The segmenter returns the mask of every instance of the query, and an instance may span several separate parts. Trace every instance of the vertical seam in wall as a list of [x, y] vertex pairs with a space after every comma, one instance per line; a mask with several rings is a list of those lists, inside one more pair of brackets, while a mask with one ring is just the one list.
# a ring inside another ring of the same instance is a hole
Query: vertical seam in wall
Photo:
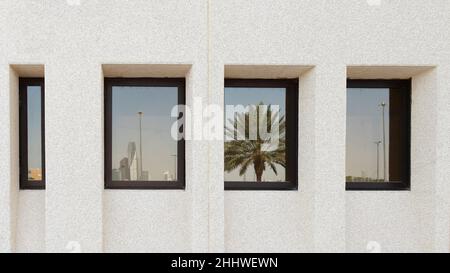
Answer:
[[13, 90], [12, 89], [11, 83], [13, 76], [18, 88], [19, 79], [19, 75], [13, 70], [9, 64], [9, 77], [8, 82], [9, 102], [9, 127], [10, 145], [9, 149], [10, 155], [10, 165], [9, 167], [10, 171], [9, 192], [10, 214], [9, 212], [10, 238], [10, 249], [11, 253], [16, 252], [17, 230], [18, 223], [17, 223], [19, 195], [15, 188], [16, 184], [11, 182], [16, 181], [13, 175], [17, 173], [14, 171], [16, 158], [14, 154], [18, 152], [18, 149], [16, 150], [13, 149], [13, 144], [17, 145], [19, 143], [16, 144], [13, 129], [18, 128], [13, 126], [18, 119], [14, 120], [14, 115], [19, 115], [18, 111], [12, 112], [13, 107], [13, 103], [19, 102], [18, 91], [16, 94], [12, 94]]
[[[210, 238], [214, 236], [214, 234], [211, 234], [211, 217], [214, 217], [215, 214], [210, 212], [211, 206], [211, 195], [215, 196], [214, 195], [214, 191], [216, 190], [216, 185], [213, 185], [217, 181], [211, 180], [211, 147], [212, 143], [209, 135], [207, 140], [209, 144], [208, 147], [208, 180], [209, 184], [208, 199], [208, 253], [217, 248], [215, 246], [211, 246], [211, 243], [215, 244], [214, 238]], [[212, 36], [211, 38], [212, 30], [211, 32], [212, 23], [211, 25], [212, 17], [211, 8], [212, 2], [211, 0], [207, 0], [207, 35], [208, 35], [207, 39], [208, 47], [207, 45], [208, 54], [207, 58], [208, 66], [208, 99], [207, 97], [208, 106], [211, 104], [212, 90], [211, 70], [212, 66]]]
[[[211, 91], [211, 35], [211, 30], [210, 32], [211, 24], [211, 16], [210, 9], [211, 1], [207, 0], [207, 79], [208, 83], [207, 100], [208, 104], [210, 103]], [[211, 218], [210, 207], [211, 209], [210, 203], [211, 189], [213, 188], [209, 180], [210, 176], [210, 157], [211, 157], [209, 140], [207, 140], [209, 144], [207, 146], [207, 162], [208, 166], [207, 170], [208, 188], [208, 196], [207, 200], [208, 206], [208, 252], [210, 252], [211, 248], [210, 244], [211, 240], [211, 233], [210, 231], [211, 227], [211, 223], [210, 216]]]

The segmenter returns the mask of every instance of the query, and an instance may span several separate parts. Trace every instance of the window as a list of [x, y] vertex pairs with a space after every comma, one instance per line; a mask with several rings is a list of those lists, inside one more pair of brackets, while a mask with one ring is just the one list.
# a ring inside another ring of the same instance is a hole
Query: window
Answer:
[[411, 105], [411, 85], [409, 80], [349, 80], [347, 84], [347, 126], [346, 149], [346, 190], [408, 190], [410, 186], [410, 127]]
[[297, 190], [298, 135], [298, 80], [226, 79], [225, 84], [225, 141], [224, 146], [225, 190]]
[[19, 78], [19, 133], [20, 143], [19, 147], [20, 153], [20, 189], [45, 189], [45, 151], [44, 147], [45, 143], [44, 138], [44, 78]]
[[170, 135], [172, 126], [180, 117], [172, 117], [172, 108], [185, 103], [185, 79], [131, 78], [105, 78], [105, 188], [114, 189], [184, 189], [185, 166], [184, 157], [184, 139], [178, 140]]

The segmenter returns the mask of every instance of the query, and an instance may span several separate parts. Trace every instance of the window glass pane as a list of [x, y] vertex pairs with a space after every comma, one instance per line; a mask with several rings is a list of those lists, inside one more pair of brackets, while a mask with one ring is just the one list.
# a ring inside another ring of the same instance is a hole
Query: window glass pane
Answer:
[[393, 118], [390, 114], [390, 92], [389, 88], [349, 88], [347, 91], [347, 126], [346, 149], [346, 178], [347, 182], [381, 182], [390, 180], [389, 160], [390, 156], [390, 119]]
[[225, 92], [225, 172], [224, 176], [225, 181], [248, 182], [268, 181], [279, 182], [286, 182], [286, 177], [285, 169], [286, 163], [285, 136], [286, 88], [281, 88], [231, 87], [226, 87]]
[[112, 181], [172, 181], [177, 180], [177, 141], [171, 137], [171, 126], [177, 119], [171, 116], [171, 109], [178, 104], [178, 87], [139, 87], [113, 86], [112, 91]]
[[42, 143], [41, 138], [42, 134], [41, 103], [41, 86], [28, 86], [27, 89], [27, 134], [28, 158], [28, 180], [33, 181], [42, 181]]

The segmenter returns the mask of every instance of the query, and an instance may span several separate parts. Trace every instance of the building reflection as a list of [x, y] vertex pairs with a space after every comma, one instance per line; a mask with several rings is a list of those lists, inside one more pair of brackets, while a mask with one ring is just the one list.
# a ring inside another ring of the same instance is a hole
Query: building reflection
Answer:
[[150, 180], [150, 175], [149, 171], [141, 170], [141, 160], [138, 156], [136, 148], [136, 142], [129, 142], [127, 149], [127, 157], [121, 158], [119, 165], [119, 169], [112, 169], [112, 179], [118, 181], [146, 181]]
[[41, 181], [42, 179], [42, 169], [40, 168], [30, 168], [28, 171], [28, 180]]
[[[119, 168], [112, 169], [112, 181], [147, 181], [151, 180], [151, 173], [147, 170], [141, 170], [141, 160], [138, 155], [137, 150], [136, 143], [133, 141], [129, 141], [127, 148], [127, 156], [122, 158], [119, 163]], [[172, 181], [176, 180], [175, 175], [168, 170], [162, 172], [163, 178], [166, 181]], [[176, 155], [171, 155], [176, 163]]]

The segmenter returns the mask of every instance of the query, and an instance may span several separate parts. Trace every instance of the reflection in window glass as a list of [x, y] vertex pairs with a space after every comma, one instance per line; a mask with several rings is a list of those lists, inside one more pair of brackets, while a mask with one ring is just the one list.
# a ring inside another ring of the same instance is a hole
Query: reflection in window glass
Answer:
[[389, 174], [390, 128], [390, 95], [389, 88], [349, 88], [347, 91], [347, 123], [346, 154], [346, 178], [347, 182], [381, 182], [390, 180]]
[[41, 103], [41, 86], [27, 86], [27, 135], [28, 157], [28, 180], [33, 181], [42, 181], [42, 142], [41, 138], [42, 136]]
[[225, 149], [224, 153], [225, 163], [225, 181], [248, 182], [259, 182], [264, 181], [281, 182], [286, 181], [286, 151], [285, 138], [286, 88], [280, 88], [228, 87], [225, 90]]
[[171, 116], [171, 109], [178, 104], [178, 87], [142, 87], [112, 86], [112, 181], [177, 181], [177, 141], [171, 137], [171, 126], [177, 119]]

